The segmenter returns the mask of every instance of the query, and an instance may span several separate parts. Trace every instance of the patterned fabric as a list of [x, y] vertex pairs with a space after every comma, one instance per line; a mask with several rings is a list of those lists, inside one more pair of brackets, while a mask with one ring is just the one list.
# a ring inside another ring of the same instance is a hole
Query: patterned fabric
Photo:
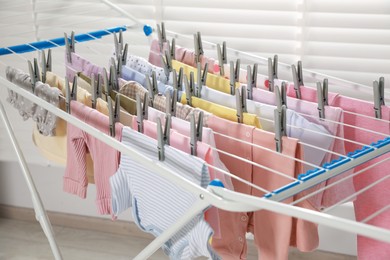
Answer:
[[119, 82], [120, 90], [119, 88], [119, 93], [124, 95], [135, 100], [136, 100], [136, 95], [139, 94], [142, 98], [146, 92], [147, 94], [147, 91], [142, 85], [135, 81], [128, 81], [120, 80]]

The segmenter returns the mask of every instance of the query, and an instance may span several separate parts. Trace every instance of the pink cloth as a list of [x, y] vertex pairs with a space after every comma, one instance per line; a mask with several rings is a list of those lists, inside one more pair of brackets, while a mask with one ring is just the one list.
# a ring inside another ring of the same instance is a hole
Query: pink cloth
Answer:
[[[195, 52], [193, 51], [176, 45], [175, 54], [175, 58], [176, 60], [188, 65], [195, 67], [197, 66], [195, 62]], [[159, 43], [157, 39], [156, 39], [152, 41], [149, 57], [149, 62], [157, 66], [162, 67], [161, 59], [160, 54], [160, 48]], [[211, 73], [215, 73], [215, 70], [217, 63], [215, 59], [207, 57], [203, 55], [201, 57], [201, 65], [203, 69], [206, 62], [207, 64], [208, 62], [208, 72]], [[168, 45], [164, 44], [164, 51], [167, 50], [167, 46]]]
[[[255, 243], [259, 251], [259, 259], [287, 259], [289, 245], [295, 246], [304, 251], [314, 250], [318, 245], [317, 225], [305, 221], [299, 220], [269, 212], [261, 211], [245, 213], [239, 213], [219, 210], [222, 239], [213, 239], [212, 243], [213, 247], [223, 259], [246, 259], [247, 252], [245, 235], [248, 230], [255, 234]], [[276, 153], [270, 153], [263, 149], [252, 146], [218, 134], [219, 133], [250, 143], [263, 146], [269, 149], [275, 149], [274, 135], [250, 126], [228, 121], [217, 117], [209, 117], [208, 126], [214, 130], [217, 148], [225, 152], [233, 154], [254, 162], [280, 171], [290, 176], [296, 177], [302, 170], [302, 165], [286, 158]], [[220, 153], [221, 159], [232, 173], [258, 186], [271, 190], [278, 188], [292, 181], [227, 155]], [[300, 146], [297, 139], [285, 138], [283, 153], [302, 160]], [[260, 196], [265, 194], [247, 185], [232, 179], [236, 191], [251, 195]], [[304, 202], [301, 206], [313, 209], [308, 202]], [[283, 160], [283, 165], [279, 162]], [[289, 198], [288, 202], [293, 200]]]
[[[287, 97], [287, 104], [288, 108], [302, 114], [309, 121], [324, 126], [329, 132], [331, 134], [344, 139], [344, 129], [341, 123], [344, 121], [344, 114], [342, 108], [325, 106], [325, 120], [320, 120], [317, 107], [318, 107], [317, 103], [296, 99], [291, 97]], [[313, 196], [309, 200], [315, 208], [320, 209], [324, 207], [328, 207], [349, 196], [355, 192], [355, 190], [352, 178]], [[275, 96], [274, 92], [257, 88], [253, 88], [253, 100], [263, 103], [275, 105]], [[353, 173], [353, 169], [318, 185], [302, 193], [303, 194], [308, 194], [316, 190], [333, 183]], [[335, 138], [328, 149], [338, 154], [346, 154], [343, 139]], [[309, 161], [312, 163], [322, 165], [322, 164], [339, 158], [339, 156], [331, 153], [326, 153], [322, 161]], [[321, 141], [321, 136], [318, 136], [318, 140]], [[310, 155], [305, 154], [305, 158]]]
[[96, 78], [98, 74], [103, 74], [103, 68], [94, 64], [80, 56], [76, 53], [71, 53], [71, 58], [72, 62], [70, 64], [67, 59], [68, 58], [65, 58], [66, 70], [66, 77], [67, 75], [69, 81], [72, 82], [75, 75], [79, 72], [80, 72], [89, 77], [93, 74], [94, 74]]
[[[342, 108], [343, 110], [372, 117], [368, 118], [361, 116], [348, 113], [344, 113], [344, 134], [345, 138], [366, 144], [370, 144], [380, 139], [384, 139], [385, 136], [361, 130], [348, 126], [349, 125], [355, 126], [371, 130], [389, 136], [390, 134], [390, 108], [387, 106], [382, 106], [382, 119], [388, 122], [377, 121], [375, 117], [372, 103], [331, 93], [329, 93], [329, 105]], [[354, 203], [356, 219], [360, 221], [390, 204], [390, 179], [386, 180], [359, 195]], [[358, 255], [359, 259], [388, 259], [390, 256], [390, 244], [363, 237], [358, 235]], [[376, 181], [388, 175], [388, 170], [390, 167], [390, 162], [387, 161], [360, 174], [353, 179], [356, 190], [359, 190]], [[390, 229], [390, 211], [387, 210], [366, 223], [377, 226]], [[301, 91], [302, 99], [316, 102], [316, 90], [302, 86]], [[361, 165], [355, 168], [355, 172], [359, 171], [384, 159], [389, 157], [390, 155], [386, 154]], [[351, 152], [361, 148], [360, 145], [348, 142], [345, 142], [346, 152]], [[295, 98], [295, 92], [292, 85], [290, 85], [287, 94]]]
[[[65, 192], [71, 193], [79, 196], [84, 199], [86, 196], [88, 182], [86, 168], [86, 154], [89, 150], [93, 161], [94, 169], [94, 177], [97, 193], [96, 198], [96, 202], [99, 214], [112, 214], [111, 201], [111, 189], [109, 183], [109, 178], [118, 170], [120, 155], [118, 151], [95, 138], [71, 124], [67, 124], [67, 162], [64, 177], [63, 187]], [[94, 127], [106, 134], [109, 134], [109, 121], [108, 117], [99, 112], [76, 101], [71, 101], [71, 114], [77, 118]], [[115, 126], [116, 130], [115, 138], [120, 141], [123, 125], [118, 122]]]

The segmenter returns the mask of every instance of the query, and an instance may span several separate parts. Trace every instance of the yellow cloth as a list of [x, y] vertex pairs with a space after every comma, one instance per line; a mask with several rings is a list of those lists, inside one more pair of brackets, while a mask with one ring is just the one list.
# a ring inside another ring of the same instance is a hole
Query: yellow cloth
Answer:
[[[207, 86], [216, 90], [229, 94], [231, 93], [230, 88], [230, 80], [227, 79], [218, 75], [217, 75], [209, 73], [208, 72], [206, 82], [206, 86]], [[194, 75], [195, 83], [197, 80], [197, 68], [188, 65], [175, 60], [172, 60], [172, 66], [177, 72], [182, 67], [183, 69], [183, 73], [188, 76], [188, 80], [190, 76], [191, 71], [192, 73], [193, 71]], [[237, 82], [236, 87], [240, 86]]]
[[[33, 135], [32, 137], [35, 145], [45, 158], [62, 165], [66, 165], [67, 151], [67, 137], [66, 130], [67, 126], [66, 121], [57, 117], [56, 136], [45, 136], [41, 135], [35, 126], [33, 130]], [[91, 106], [91, 94], [83, 88], [89, 84], [79, 78], [78, 80], [77, 97], [78, 101], [88, 106]], [[65, 96], [66, 91], [65, 88], [65, 80], [52, 73], [47, 71], [46, 78], [47, 76], [46, 83], [53, 87], [59, 88]], [[93, 176], [93, 163], [90, 154], [87, 154], [87, 175], [89, 183], [94, 183]], [[108, 116], [108, 110], [106, 102], [102, 99], [98, 99], [97, 106], [97, 110]], [[60, 108], [65, 111], [65, 104], [64, 100], [60, 100]]]
[[[214, 115], [230, 121], [237, 122], [237, 111], [233, 109], [217, 104], [201, 99], [196, 97], [192, 97], [191, 101], [193, 107], [201, 109], [213, 114]], [[262, 128], [260, 122], [258, 118], [255, 114], [245, 113], [243, 113], [243, 122], [244, 124], [254, 126], [258, 128]], [[183, 93], [181, 99], [181, 103], [186, 104], [187, 102], [185, 93]]]

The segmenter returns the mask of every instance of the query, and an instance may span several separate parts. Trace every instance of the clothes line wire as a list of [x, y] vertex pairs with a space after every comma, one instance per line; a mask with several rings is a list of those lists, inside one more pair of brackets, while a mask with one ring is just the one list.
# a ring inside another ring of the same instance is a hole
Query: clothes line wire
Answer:
[[366, 223], [376, 217], [388, 210], [390, 209], [390, 204], [385, 207], [381, 209], [380, 209], [376, 212], [367, 217], [361, 221], [359, 222], [364, 223]]

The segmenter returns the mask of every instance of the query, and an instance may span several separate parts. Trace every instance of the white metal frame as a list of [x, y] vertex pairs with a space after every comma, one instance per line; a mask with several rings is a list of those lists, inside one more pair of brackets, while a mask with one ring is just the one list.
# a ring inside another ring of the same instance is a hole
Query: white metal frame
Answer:
[[[238, 212], [256, 211], [263, 209], [278, 213], [295, 217], [327, 226], [390, 243], [390, 230], [388, 230], [370, 225], [349, 220], [327, 214], [289, 205], [264, 198], [255, 197], [239, 193], [222, 188], [209, 185], [208, 189], [202, 188], [190, 182], [173, 171], [166, 168], [163, 163], [158, 161], [156, 151], [156, 160], [152, 160], [140, 154], [134, 149], [126, 146], [115, 139], [105, 134], [67, 113], [1, 77], [0, 84], [35, 103], [71, 124], [77, 127], [124, 154], [131, 156], [134, 160], [179, 186], [196, 195], [199, 199], [198, 203], [193, 206], [178, 222], [163, 233], [158, 237], [138, 255], [135, 259], [144, 259], [153, 254], [166, 241], [186, 224], [194, 216], [210, 205], [226, 210]], [[30, 174], [18, 147], [18, 159], [23, 167], [26, 181], [35, 202], [34, 206], [38, 212], [39, 220], [52, 248], [53, 253], [56, 259], [62, 259], [49, 220], [46, 215], [41, 201], [35, 198], [39, 198], [39, 194], [35, 187]], [[7, 120], [3, 109], [1, 109], [3, 120], [6, 124], [11, 139], [15, 145], [16, 141], [14, 136]], [[349, 166], [354, 167], [363, 162], [356, 160], [351, 160]], [[387, 146], [377, 149], [377, 153], [387, 152], [389, 148]]]

